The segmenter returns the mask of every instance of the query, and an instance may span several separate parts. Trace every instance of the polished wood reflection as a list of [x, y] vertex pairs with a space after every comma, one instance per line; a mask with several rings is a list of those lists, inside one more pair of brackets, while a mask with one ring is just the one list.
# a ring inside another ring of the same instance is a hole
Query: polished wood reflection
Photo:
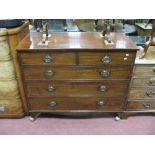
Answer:
[[101, 37], [101, 33], [99, 32], [55, 32], [48, 35], [52, 36], [48, 38], [48, 45], [38, 45], [38, 44], [42, 39], [42, 33], [32, 33], [25, 38], [20, 44], [17, 49], [24, 50], [30, 49], [28, 50], [35, 49], [37, 50], [42, 49], [48, 49], [46, 50], [53, 49], [97, 49], [123, 49], [128, 50], [128, 49], [132, 50], [136, 50], [138, 49], [136, 45], [126, 36], [118, 33], [111, 33], [111, 38], [113, 43], [114, 41], [114, 44], [110, 44], [106, 45], [103, 37]]

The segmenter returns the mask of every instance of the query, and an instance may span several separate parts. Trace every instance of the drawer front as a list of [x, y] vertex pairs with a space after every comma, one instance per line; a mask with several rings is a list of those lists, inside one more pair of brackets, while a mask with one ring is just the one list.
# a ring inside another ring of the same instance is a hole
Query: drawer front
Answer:
[[23, 113], [22, 112], [22, 106], [21, 101], [22, 100], [13, 98], [11, 99], [6, 100], [8, 99], [2, 99], [4, 100], [0, 99], [0, 117], [4, 115], [15, 115]]
[[155, 87], [136, 87], [138, 88], [134, 87], [136, 88], [131, 88], [129, 95], [129, 99], [155, 99]]
[[147, 76], [155, 76], [155, 65], [136, 65], [134, 72], [134, 76], [140, 77]]
[[155, 109], [155, 100], [153, 101], [129, 101], [127, 105], [127, 110], [151, 110]]
[[124, 104], [125, 100], [122, 98], [113, 98], [115, 99], [109, 98], [29, 98], [29, 104], [30, 110], [42, 110], [40, 111], [47, 110], [107, 110], [111, 111], [114, 110], [121, 110], [124, 108]]
[[19, 95], [18, 91], [18, 87], [17, 82], [16, 80], [12, 80], [8, 81], [0, 81], [0, 98], [7, 97], [15, 97]]
[[23, 64], [27, 64], [42, 65], [75, 65], [76, 61], [76, 54], [74, 53], [52, 53], [48, 52], [50, 53], [44, 52], [42, 53], [40, 52], [36, 53], [23, 53], [20, 55], [21, 59], [21, 63]]
[[123, 52], [106, 52], [108, 53], [104, 52], [105, 53], [97, 52], [79, 52], [79, 63], [83, 65], [96, 65], [113, 64], [126, 64], [128, 65], [133, 64], [135, 57], [135, 53]]
[[65, 83], [59, 82], [30, 82], [26, 83], [26, 88], [28, 96], [38, 96], [38, 97], [42, 96], [46, 97], [53, 96], [72, 96], [76, 97], [81, 96], [87, 97], [92, 96], [99, 96], [106, 97], [104, 96], [113, 97], [122, 97], [126, 96], [128, 87], [128, 82], [110, 81], [106, 81], [104, 82], [63, 82]]
[[151, 77], [147, 78], [133, 78], [132, 81], [132, 85], [133, 87], [138, 86], [155, 86], [155, 77]]
[[63, 80], [70, 80], [74, 79], [87, 80], [96, 79], [94, 80], [112, 79], [130, 79], [131, 73], [131, 68], [129, 67], [103, 67], [105, 68], [99, 67], [95, 68], [91, 67], [55, 67], [31, 66], [26, 66], [23, 68], [24, 78], [27, 80], [31, 80], [36, 79], [40, 80], [44, 79]]

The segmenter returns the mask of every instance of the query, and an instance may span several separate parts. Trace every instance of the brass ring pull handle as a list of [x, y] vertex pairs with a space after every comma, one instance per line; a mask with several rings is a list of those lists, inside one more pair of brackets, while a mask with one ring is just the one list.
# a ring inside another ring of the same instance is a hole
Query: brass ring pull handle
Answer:
[[55, 90], [55, 88], [51, 85], [48, 86], [48, 91], [51, 92]]
[[52, 61], [52, 57], [50, 55], [46, 55], [43, 59], [45, 63], [51, 63]]
[[155, 68], [154, 66], [152, 70], [153, 72], [154, 74], [155, 72]]
[[145, 102], [144, 104], [143, 102], [143, 106], [146, 108], [150, 108], [151, 107], [151, 103], [149, 103]]
[[100, 101], [96, 103], [98, 104], [96, 105], [101, 106], [105, 105], [105, 102], [104, 101]]
[[152, 97], [155, 96], [155, 92], [151, 91], [147, 91], [149, 92], [146, 92], [146, 94], [148, 97]]
[[107, 86], [103, 85], [101, 85], [100, 87], [99, 85], [99, 90], [103, 92], [104, 92], [108, 89]]
[[1, 104], [0, 105], [0, 112], [4, 112], [5, 110], [5, 106]]
[[51, 101], [47, 104], [52, 107], [53, 107], [57, 105], [58, 104], [54, 101]]
[[155, 86], [155, 78], [153, 78], [149, 80], [149, 85], [154, 86]]
[[107, 64], [111, 62], [111, 58], [110, 57], [106, 55], [107, 56], [105, 56], [100, 60], [104, 63]]
[[110, 73], [109, 72], [108, 70], [102, 70], [100, 74], [102, 78], [103, 77], [108, 77]]
[[54, 74], [55, 73], [51, 70], [47, 70], [49, 71], [46, 71], [45, 75], [48, 77], [52, 77]]

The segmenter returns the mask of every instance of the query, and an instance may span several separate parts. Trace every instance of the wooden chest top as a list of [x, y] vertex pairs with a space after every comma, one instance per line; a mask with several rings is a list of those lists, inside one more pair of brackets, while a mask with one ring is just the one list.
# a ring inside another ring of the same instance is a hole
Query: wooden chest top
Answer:
[[47, 49], [45, 50], [52, 49], [87, 49], [92, 50], [97, 49], [101, 50], [102, 49], [112, 50], [115, 49], [116, 51], [121, 49], [124, 50], [137, 50], [138, 48], [128, 37], [122, 34], [114, 33], [112, 33], [110, 34], [113, 44], [105, 44], [104, 38], [102, 37], [100, 32], [53, 32], [55, 33], [50, 33], [51, 37], [48, 38], [48, 45], [41, 45], [37, 44], [42, 40], [42, 33], [31, 33], [31, 34], [26, 36], [20, 44], [18, 45], [17, 50], [23, 51], [24, 50], [38, 50]]

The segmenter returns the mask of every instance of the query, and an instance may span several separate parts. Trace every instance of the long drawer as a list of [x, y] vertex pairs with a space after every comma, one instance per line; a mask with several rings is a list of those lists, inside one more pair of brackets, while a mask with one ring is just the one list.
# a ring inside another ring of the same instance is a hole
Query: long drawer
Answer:
[[142, 100], [138, 100], [140, 101], [129, 101], [127, 105], [127, 110], [151, 110], [155, 109], [155, 100], [149, 101], [151, 100], [144, 100], [146, 101]]
[[151, 76], [155, 76], [155, 65], [136, 65], [134, 71], [134, 77], [143, 77], [146, 76], [144, 77]]
[[48, 110], [107, 110], [105, 111], [121, 110], [124, 108], [124, 104], [125, 100], [122, 98], [29, 98], [28, 100], [30, 112], [32, 110], [41, 110], [39, 111]]
[[42, 96], [46, 97], [45, 96], [49, 97], [50, 96], [73, 96], [78, 97], [85, 96], [89, 97], [90, 96], [99, 96], [106, 97], [104, 96], [113, 97], [122, 97], [126, 96], [126, 94], [128, 87], [128, 83], [130, 82], [122, 81], [118, 81], [112, 80], [114, 81], [95, 82], [39, 82], [33, 81], [35, 82], [30, 82], [26, 83], [26, 88], [28, 96], [38, 96], [38, 97]]
[[63, 80], [73, 80], [71, 79], [89, 80], [93, 79], [94, 80], [113, 79], [130, 79], [131, 75], [131, 67], [126, 66], [112, 67], [111, 66], [107, 67], [67, 67], [53, 67], [45, 66], [47, 67], [41, 66], [25, 66], [23, 67], [23, 71], [24, 79], [27, 80], [35, 80], [33, 79], [40, 80], [44, 79]]
[[118, 64], [129, 65], [133, 64], [135, 57], [135, 53], [129, 52], [118, 52], [114, 51], [116, 52], [79, 52], [79, 64], [86, 65], [95, 65], [112, 64]]
[[60, 52], [59, 54], [59, 52], [55, 53], [47, 52], [31, 52], [27, 53], [23, 53], [20, 55], [21, 59], [21, 63], [24, 64], [42, 65], [74, 65], [76, 62], [76, 55], [73, 51], [73, 53], [67, 53], [69, 52], [64, 53]]
[[133, 89], [132, 87], [129, 93], [129, 97], [127, 98], [132, 99], [155, 99], [155, 87], [134, 87]]

